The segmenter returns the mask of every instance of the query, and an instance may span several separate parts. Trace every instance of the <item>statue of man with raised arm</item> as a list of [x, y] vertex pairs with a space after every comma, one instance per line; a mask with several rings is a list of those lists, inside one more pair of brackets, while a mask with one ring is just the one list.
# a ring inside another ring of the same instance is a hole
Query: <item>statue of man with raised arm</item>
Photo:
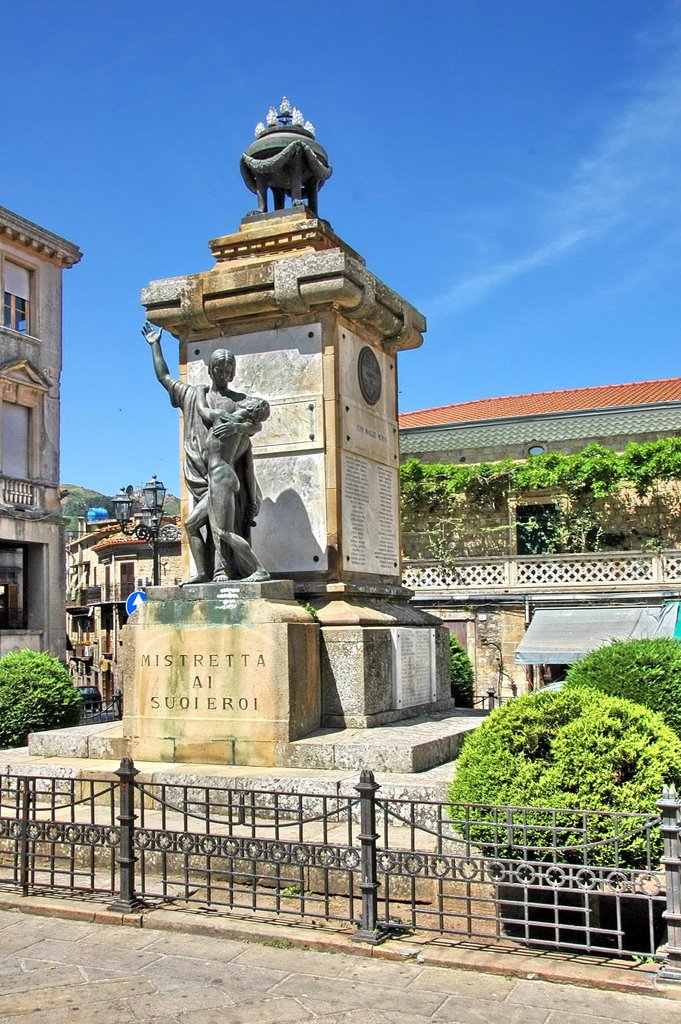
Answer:
[[[250, 548], [250, 530], [260, 509], [260, 498], [255, 477], [251, 444], [240, 443], [232, 466], [236, 479], [233, 487], [234, 503], [230, 502], [230, 521], [227, 525], [217, 521], [215, 509], [221, 507], [214, 493], [212, 503], [209, 491], [209, 462], [206, 447], [209, 430], [216, 441], [234, 434], [235, 424], [231, 422], [228, 414], [239, 412], [249, 400], [249, 396], [231, 389], [237, 363], [232, 352], [217, 348], [210, 357], [208, 372], [211, 379], [211, 387], [188, 384], [172, 378], [163, 356], [160, 343], [162, 332], [146, 322], [141, 331], [150, 346], [156, 378], [168, 392], [172, 405], [181, 409], [183, 416], [184, 477], [188, 489], [194, 500], [194, 507], [184, 522], [190, 549], [196, 568], [196, 574], [182, 583], [186, 584], [220, 580], [250, 578], [267, 579], [268, 575], [257, 562], [257, 572], [253, 574], [254, 563], [248, 558], [236, 555], [237, 541], [227, 546], [219, 542], [226, 530], [244, 539]], [[242, 433], [254, 434], [260, 427], [260, 423], [238, 427]], [[207, 411], [212, 409], [221, 414], [212, 425]]]

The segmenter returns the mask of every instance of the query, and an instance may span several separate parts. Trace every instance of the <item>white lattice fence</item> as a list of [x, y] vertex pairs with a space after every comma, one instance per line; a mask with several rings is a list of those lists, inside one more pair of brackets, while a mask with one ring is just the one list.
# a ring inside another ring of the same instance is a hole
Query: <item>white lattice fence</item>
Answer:
[[446, 568], [435, 563], [417, 563], [405, 564], [403, 571], [403, 584], [412, 590], [435, 589], [488, 589], [509, 587], [508, 561], [504, 559], [498, 560], [462, 561]]
[[667, 552], [662, 555], [662, 570], [664, 582], [681, 582], [681, 551], [679, 552]]
[[414, 590], [493, 590], [513, 588], [578, 588], [586, 586], [613, 585], [623, 587], [667, 583], [681, 583], [681, 550], [664, 552], [660, 555], [646, 552], [626, 553], [616, 552], [585, 556], [553, 555], [507, 558], [463, 559], [450, 563], [447, 567], [431, 562], [405, 562], [403, 570], [404, 586]]
[[518, 586], [560, 586], [580, 584], [637, 583], [654, 581], [653, 565], [651, 556], [642, 555], [634, 557], [620, 557], [592, 559], [547, 559], [516, 560], [516, 582]]

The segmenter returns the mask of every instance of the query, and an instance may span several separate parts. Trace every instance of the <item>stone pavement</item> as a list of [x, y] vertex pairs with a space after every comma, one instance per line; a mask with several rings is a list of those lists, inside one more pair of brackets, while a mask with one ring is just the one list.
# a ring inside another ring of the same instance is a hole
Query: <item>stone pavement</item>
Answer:
[[[679, 1024], [681, 1004], [659, 994], [643, 995], [499, 975], [375, 957], [366, 946], [362, 956], [297, 948], [283, 935], [257, 944], [221, 935], [97, 923], [93, 921], [40, 916], [0, 909], [0, 1022], [10, 1024], [144, 1024], [306, 1024], [425, 1024], [430, 1021], [470, 1024]], [[667, 993], [678, 998], [678, 988]]]

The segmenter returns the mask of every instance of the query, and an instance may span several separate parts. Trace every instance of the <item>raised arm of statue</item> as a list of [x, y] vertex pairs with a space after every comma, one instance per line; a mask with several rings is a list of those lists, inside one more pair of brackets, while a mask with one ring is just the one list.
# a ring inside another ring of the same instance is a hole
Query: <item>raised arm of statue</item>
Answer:
[[156, 376], [159, 381], [169, 392], [174, 380], [171, 375], [162, 353], [160, 342], [162, 330], [154, 328], [152, 324], [147, 321], [142, 327], [141, 332], [151, 348], [154, 368]]

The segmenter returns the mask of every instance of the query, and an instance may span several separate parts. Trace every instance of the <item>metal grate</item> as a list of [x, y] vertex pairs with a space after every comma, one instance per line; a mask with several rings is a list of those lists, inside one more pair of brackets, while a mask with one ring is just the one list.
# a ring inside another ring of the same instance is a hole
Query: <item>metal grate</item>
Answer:
[[451, 938], [564, 952], [661, 958], [667, 923], [667, 976], [681, 977], [681, 805], [673, 787], [666, 787], [658, 804], [660, 814], [462, 804], [382, 798], [372, 773], [365, 770], [351, 793], [300, 793], [282, 788], [263, 790], [138, 781], [134, 764], [126, 758], [110, 781], [10, 775], [0, 776], [0, 883], [25, 893], [108, 894], [121, 912], [157, 903], [186, 910], [334, 922], [356, 926], [355, 938], [374, 943], [400, 931], [431, 931]]

